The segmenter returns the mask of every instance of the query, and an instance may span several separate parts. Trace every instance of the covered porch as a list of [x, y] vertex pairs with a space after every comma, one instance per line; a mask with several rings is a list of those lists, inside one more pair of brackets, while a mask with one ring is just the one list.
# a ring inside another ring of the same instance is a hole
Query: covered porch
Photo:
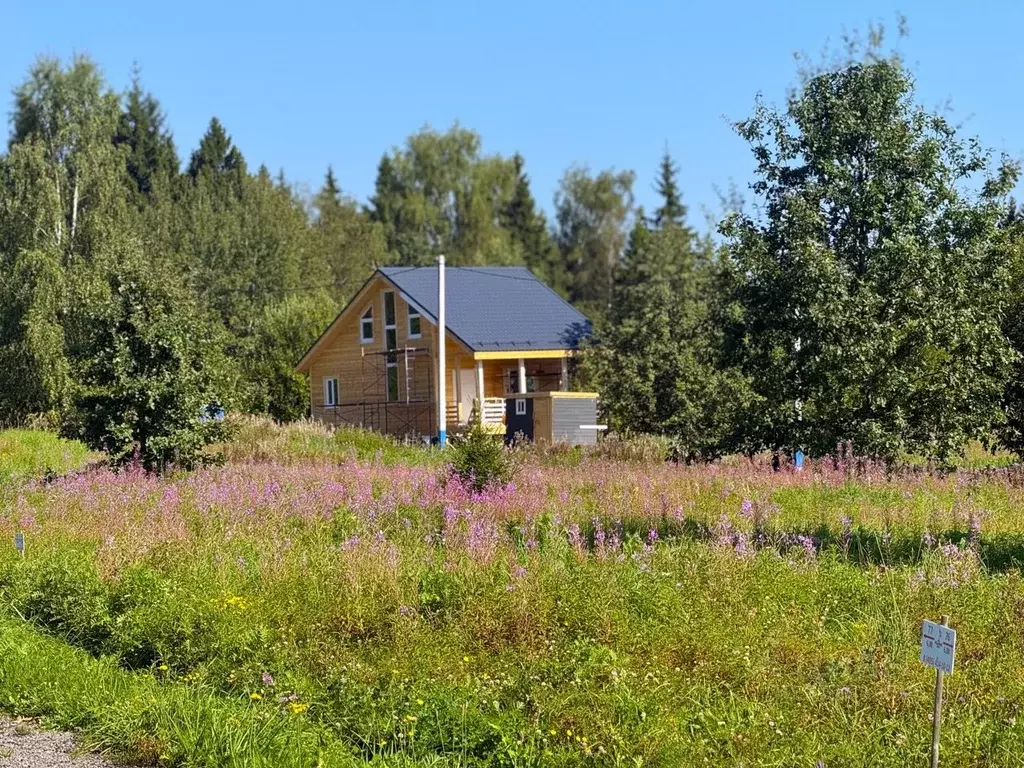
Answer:
[[449, 385], [447, 391], [447, 420], [449, 430], [455, 432], [468, 424], [475, 403], [482, 403], [482, 423], [497, 430], [504, 424], [506, 398], [511, 395], [544, 392], [568, 392], [568, 352], [564, 350], [540, 350], [542, 351], [482, 352], [458, 356], [451, 360], [448, 366]]

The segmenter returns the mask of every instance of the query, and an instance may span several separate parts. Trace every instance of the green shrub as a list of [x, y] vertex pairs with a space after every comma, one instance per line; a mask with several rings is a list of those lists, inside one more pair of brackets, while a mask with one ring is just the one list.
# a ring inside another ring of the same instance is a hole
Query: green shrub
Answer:
[[449, 454], [449, 471], [479, 492], [490, 486], [505, 486], [513, 480], [519, 468], [520, 460], [514, 449], [506, 448], [502, 436], [487, 431], [478, 420], [474, 418], [465, 434], [452, 439]]
[[15, 574], [14, 599], [25, 616], [52, 632], [63, 636], [72, 644], [94, 653], [100, 652], [106, 645], [111, 634], [112, 624], [107, 601], [107, 591], [90, 557], [75, 551], [61, 556], [33, 563], [21, 574]]

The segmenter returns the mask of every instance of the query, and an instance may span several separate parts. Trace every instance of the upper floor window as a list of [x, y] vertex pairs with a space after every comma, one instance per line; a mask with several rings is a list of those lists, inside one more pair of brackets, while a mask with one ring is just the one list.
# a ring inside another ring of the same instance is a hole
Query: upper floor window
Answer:
[[413, 339], [421, 338], [422, 334], [421, 316], [417, 309], [411, 305], [407, 305], [408, 311], [408, 338]]
[[392, 350], [397, 349], [397, 334], [396, 315], [395, 296], [394, 292], [388, 291], [383, 294], [385, 345], [386, 350]]
[[363, 314], [360, 321], [360, 337], [361, 343], [369, 343], [373, 341], [373, 307], [369, 306]]
[[324, 380], [324, 403], [326, 407], [336, 406], [338, 401], [338, 381], [336, 377], [326, 377]]

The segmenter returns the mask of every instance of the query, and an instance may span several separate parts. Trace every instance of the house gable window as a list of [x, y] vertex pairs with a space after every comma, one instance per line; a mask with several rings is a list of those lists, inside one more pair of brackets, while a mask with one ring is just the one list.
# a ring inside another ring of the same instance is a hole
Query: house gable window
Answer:
[[399, 380], [397, 355], [394, 351], [397, 347], [397, 324], [395, 295], [394, 291], [388, 291], [383, 294], [384, 332], [385, 336], [385, 349], [389, 352], [386, 356], [386, 402], [396, 402], [399, 398]]
[[410, 339], [418, 339], [422, 337], [422, 319], [420, 314], [416, 308], [411, 305], [407, 304], [408, 314], [408, 320], [407, 337]]
[[324, 382], [324, 401], [325, 407], [332, 407], [337, 405], [338, 401], [338, 381], [336, 377], [325, 377]]
[[365, 311], [361, 317], [360, 324], [360, 339], [361, 343], [371, 343], [374, 337], [373, 322], [373, 308], [371, 304]]

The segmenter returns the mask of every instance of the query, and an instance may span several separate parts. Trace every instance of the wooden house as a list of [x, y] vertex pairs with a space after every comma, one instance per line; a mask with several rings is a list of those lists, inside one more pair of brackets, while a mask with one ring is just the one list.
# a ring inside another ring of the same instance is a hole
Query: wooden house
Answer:
[[[449, 267], [446, 271], [446, 423], [451, 433], [466, 425], [475, 404], [482, 404], [483, 421], [499, 430], [503, 424], [536, 439], [592, 442], [596, 434], [589, 423], [596, 420], [596, 394], [568, 392], [568, 360], [591, 328], [586, 318], [523, 267]], [[311, 377], [311, 417], [331, 423], [359, 425], [400, 436], [435, 436], [438, 422], [437, 348], [438, 269], [431, 267], [391, 267], [378, 269], [297, 364], [297, 370]]]

